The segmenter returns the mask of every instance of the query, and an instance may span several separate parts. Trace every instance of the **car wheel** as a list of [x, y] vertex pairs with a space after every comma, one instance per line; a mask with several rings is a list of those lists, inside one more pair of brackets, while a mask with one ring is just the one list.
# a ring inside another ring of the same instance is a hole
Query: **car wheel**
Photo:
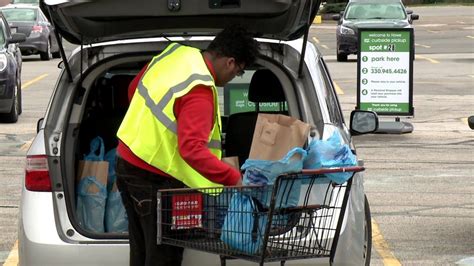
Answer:
[[41, 52], [40, 55], [41, 60], [45, 61], [49, 61], [51, 58], [51, 45], [49, 39], [47, 45], [47, 50], [45, 52]]
[[15, 88], [13, 102], [12, 107], [10, 112], [6, 114], [0, 116], [0, 120], [4, 122], [10, 123], [14, 123], [18, 121], [19, 109], [19, 99], [18, 88], [16, 85]]
[[364, 208], [365, 212], [364, 227], [364, 252], [363, 256], [365, 260], [365, 265], [368, 266], [370, 265], [371, 256], [372, 240], [372, 233], [371, 218], [370, 207], [366, 196], [364, 196]]
[[348, 55], [346, 54], [338, 53], [337, 56], [337, 61], [340, 62], [346, 62], [347, 60]]
[[52, 55], [53, 58], [60, 58], [61, 56], [59, 51], [55, 52], [53, 52]]

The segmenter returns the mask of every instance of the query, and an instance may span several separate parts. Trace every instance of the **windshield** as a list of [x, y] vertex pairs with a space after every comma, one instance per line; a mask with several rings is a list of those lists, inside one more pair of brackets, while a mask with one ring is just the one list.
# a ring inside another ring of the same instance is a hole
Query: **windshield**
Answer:
[[345, 19], [406, 19], [406, 14], [401, 4], [397, 3], [389, 4], [378, 4], [356, 3], [351, 3], [348, 7], [345, 13]]
[[29, 22], [36, 21], [37, 17], [37, 13], [35, 9], [21, 8], [22, 9], [16, 8], [14, 9], [2, 9], [2, 11], [6, 18], [8, 22]]

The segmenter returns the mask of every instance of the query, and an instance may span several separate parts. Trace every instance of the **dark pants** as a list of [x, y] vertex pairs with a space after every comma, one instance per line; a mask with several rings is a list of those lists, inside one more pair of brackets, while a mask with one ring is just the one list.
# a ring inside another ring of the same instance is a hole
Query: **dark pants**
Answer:
[[147, 171], [130, 164], [126, 161], [117, 156], [116, 171], [118, 188], [121, 193], [122, 198], [128, 217], [129, 226], [130, 260], [130, 266], [146, 266], [159, 265], [168, 266], [181, 265], [183, 252], [183, 248], [165, 245], [157, 245], [157, 225], [156, 218], [157, 202], [156, 193], [158, 189], [169, 188], [179, 188], [184, 187], [183, 183], [173, 178], [164, 177]]

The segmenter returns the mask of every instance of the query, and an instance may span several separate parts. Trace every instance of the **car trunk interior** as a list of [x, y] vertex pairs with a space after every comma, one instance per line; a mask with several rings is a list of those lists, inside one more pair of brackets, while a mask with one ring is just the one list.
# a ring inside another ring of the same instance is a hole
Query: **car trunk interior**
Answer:
[[[71, 144], [71, 149], [66, 149], [66, 158], [74, 158], [74, 172], [69, 171], [75, 178], [68, 174], [64, 184], [70, 217], [77, 230], [83, 235], [96, 239], [105, 238], [126, 238], [127, 234], [120, 234], [111, 232], [97, 233], [81, 229], [77, 222], [75, 211], [77, 196], [77, 172], [79, 163], [89, 151], [91, 140], [99, 135], [104, 141], [105, 153], [115, 148], [118, 142], [116, 133], [127, 110], [129, 101], [128, 96], [128, 85], [139, 71], [144, 67], [154, 54], [139, 55], [135, 54], [127, 57], [120, 56], [115, 59], [108, 60], [91, 71], [86, 71], [83, 78], [83, 82], [76, 89], [75, 104], [71, 114], [77, 118], [70, 118], [66, 142]], [[245, 76], [228, 84], [229, 88], [236, 85], [248, 90], [247, 100], [253, 108], [233, 111], [224, 105], [231, 105], [225, 92], [228, 88], [218, 88], [221, 105], [223, 153], [224, 156], [239, 156], [240, 166], [248, 157], [252, 138], [258, 113], [262, 112], [269, 113], [285, 114], [300, 118], [301, 114], [297, 102], [297, 93], [289, 74], [282, 69], [276, 62], [261, 57], [255, 65], [245, 69]], [[77, 119], [77, 123], [72, 121]]]

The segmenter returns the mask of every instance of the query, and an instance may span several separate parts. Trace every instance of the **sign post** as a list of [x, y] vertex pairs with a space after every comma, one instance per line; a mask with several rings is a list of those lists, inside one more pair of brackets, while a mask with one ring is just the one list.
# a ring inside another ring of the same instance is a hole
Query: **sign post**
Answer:
[[408, 133], [413, 131], [413, 126], [409, 123], [400, 121], [400, 116], [410, 117], [414, 116], [413, 98], [413, 61], [414, 57], [413, 40], [413, 28], [401, 29], [386, 29], [379, 28], [375, 29], [359, 29], [358, 72], [357, 76], [358, 80], [357, 109], [363, 110], [374, 111], [380, 116], [395, 116], [395, 121], [386, 122], [380, 121], [378, 133]]

